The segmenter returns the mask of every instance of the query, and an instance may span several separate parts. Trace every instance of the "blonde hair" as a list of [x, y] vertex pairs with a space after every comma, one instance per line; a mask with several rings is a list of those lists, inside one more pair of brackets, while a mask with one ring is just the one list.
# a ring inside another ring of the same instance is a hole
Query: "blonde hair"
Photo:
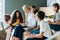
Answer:
[[27, 10], [31, 10], [31, 7], [28, 5], [23, 5], [22, 9], [24, 10], [29, 9]]

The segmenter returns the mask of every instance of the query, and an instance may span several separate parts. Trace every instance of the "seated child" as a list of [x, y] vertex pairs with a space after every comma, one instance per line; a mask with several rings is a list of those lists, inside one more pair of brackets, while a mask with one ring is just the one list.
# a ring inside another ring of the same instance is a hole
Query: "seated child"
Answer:
[[36, 19], [40, 27], [40, 33], [38, 34], [30, 34], [29, 37], [31, 37], [26, 40], [44, 40], [50, 37], [51, 36], [51, 32], [49, 24], [43, 20], [45, 16], [45, 13], [41, 11], [39, 11], [38, 13], [37, 11], [36, 18]]
[[6, 36], [6, 40], [9, 40], [10, 39], [11, 31], [12, 27], [10, 26], [11, 20], [11, 19], [10, 15], [5, 15], [4, 17], [5, 19], [5, 23], [4, 21], [3, 25], [6, 31], [7, 35]]

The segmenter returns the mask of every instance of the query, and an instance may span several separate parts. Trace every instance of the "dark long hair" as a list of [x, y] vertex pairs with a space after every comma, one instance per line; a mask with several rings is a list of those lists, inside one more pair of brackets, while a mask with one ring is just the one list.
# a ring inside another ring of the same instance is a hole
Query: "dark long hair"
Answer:
[[56, 7], [57, 7], [57, 11], [56, 12], [60, 11], [59, 10], [59, 5], [60, 4], [56, 3], [52, 5]]
[[16, 10], [13, 15], [12, 17], [12, 21], [11, 24], [15, 23], [17, 18], [16, 15], [17, 11], [19, 13], [19, 17], [20, 23], [23, 23], [23, 18], [19, 10]]

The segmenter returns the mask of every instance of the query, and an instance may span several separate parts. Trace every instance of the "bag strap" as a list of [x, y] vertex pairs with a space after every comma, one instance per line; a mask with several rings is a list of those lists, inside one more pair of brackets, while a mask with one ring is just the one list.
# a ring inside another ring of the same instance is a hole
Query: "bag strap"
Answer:
[[1, 22], [2, 29], [5, 30], [6, 30], [10, 27], [12, 26], [8, 26], [8, 27], [4, 29], [3, 22]]
[[5, 30], [3, 24], [3, 22], [1, 22], [2, 29]]

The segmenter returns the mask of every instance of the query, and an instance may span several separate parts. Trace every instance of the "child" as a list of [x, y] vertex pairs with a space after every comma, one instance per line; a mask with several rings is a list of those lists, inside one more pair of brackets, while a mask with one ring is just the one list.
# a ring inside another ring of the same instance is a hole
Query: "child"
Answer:
[[31, 34], [31, 37], [33, 38], [29, 38], [26, 40], [44, 40], [50, 37], [51, 36], [51, 32], [49, 24], [43, 20], [45, 16], [45, 13], [41, 11], [39, 11], [38, 13], [37, 11], [36, 18], [36, 19], [40, 26], [40, 33], [38, 34]]
[[6, 40], [10, 40], [11, 31], [12, 27], [10, 26], [11, 20], [11, 19], [10, 15], [6, 15], [4, 16], [5, 18], [5, 23], [4, 21], [3, 25], [6, 30], [7, 35], [6, 36]]
[[48, 21], [48, 23], [49, 23], [52, 30], [53, 34], [57, 31], [60, 31], [60, 15], [59, 8], [59, 4], [58, 3], [54, 3], [53, 6], [53, 10], [55, 13], [54, 18], [54, 22]]

